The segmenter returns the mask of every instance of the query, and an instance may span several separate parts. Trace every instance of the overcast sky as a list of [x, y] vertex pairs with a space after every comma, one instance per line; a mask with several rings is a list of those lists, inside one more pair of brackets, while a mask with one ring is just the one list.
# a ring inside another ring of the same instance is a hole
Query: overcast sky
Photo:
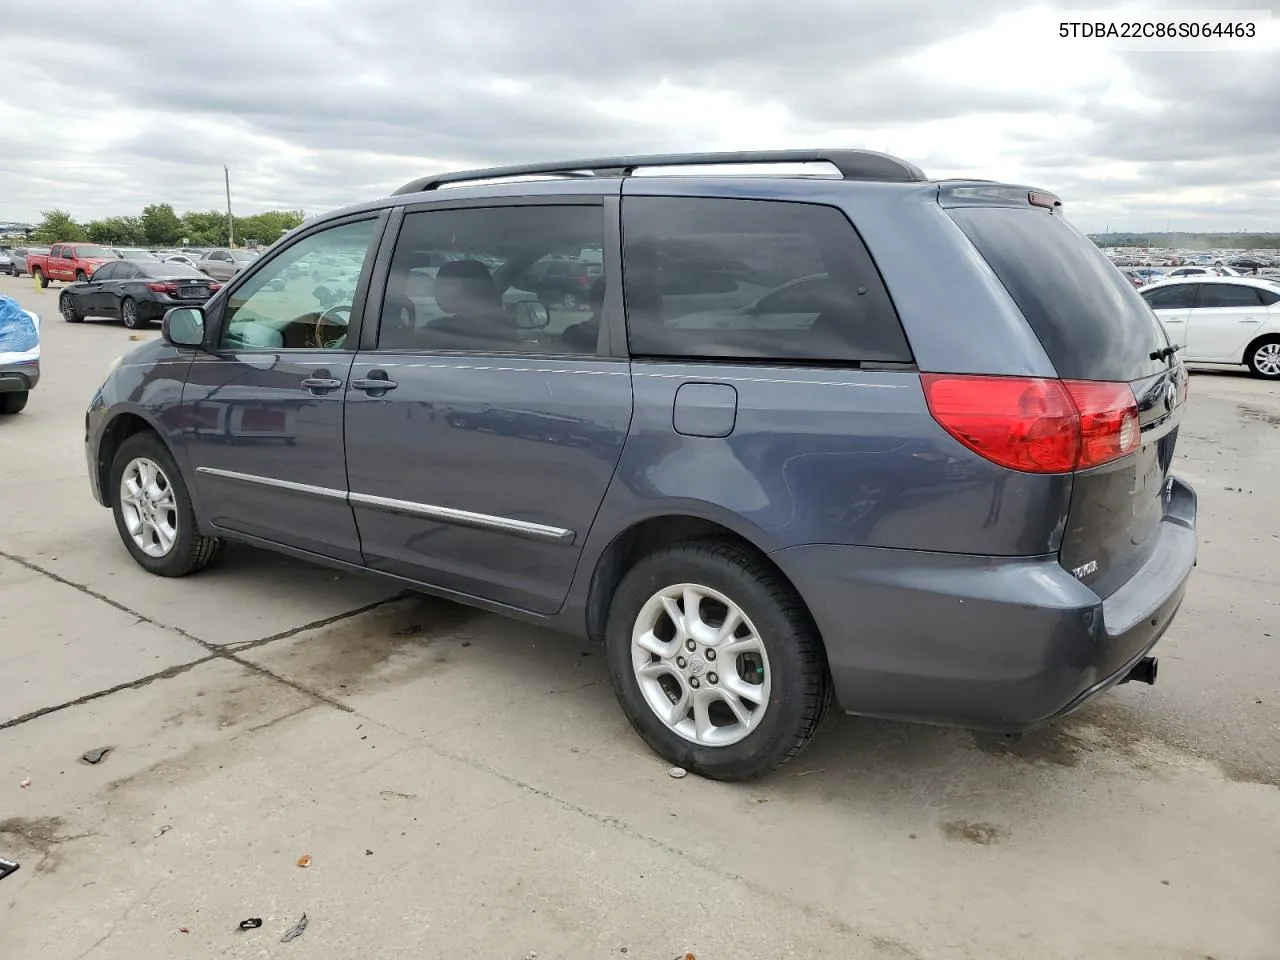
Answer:
[[508, 0], [214, 0], [118, 0], [50, 17], [14, 0], [0, 0], [0, 57], [6, 79], [0, 90], [0, 219], [37, 220], [41, 210], [63, 207], [79, 219], [138, 212], [148, 202], [169, 201], [180, 211], [223, 207], [223, 163], [230, 164], [236, 212], [298, 207], [311, 214], [387, 193], [411, 178], [437, 170], [601, 154], [840, 145], [887, 150], [920, 164], [930, 176], [971, 176], [1031, 183], [1060, 193], [1070, 218], [1084, 229], [1280, 229], [1280, 42], [1247, 52], [1132, 53], [1088, 40], [1059, 40], [1056, 23], [1092, 10], [1247, 9], [1264, 3], [1058, 1], [1056, 7], [989, 0], [645, 0], [641, 3]]

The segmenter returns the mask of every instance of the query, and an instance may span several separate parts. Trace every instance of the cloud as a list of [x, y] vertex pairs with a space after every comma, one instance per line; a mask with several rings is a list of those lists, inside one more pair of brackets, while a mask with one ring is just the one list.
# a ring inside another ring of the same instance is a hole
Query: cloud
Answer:
[[1086, 229], [1113, 216], [1141, 216], [1170, 189], [1177, 216], [1208, 223], [1240, 187], [1264, 194], [1278, 181], [1280, 82], [1275, 54], [1130, 54], [1056, 40], [1050, 27], [1106, 3], [1059, 2], [1061, 14], [1032, 0], [903, 0], [891, 8], [840, 0], [652, 0], [640, 6], [445, 0], [425, 6], [406, 0], [273, 0], [228, 0], [189, 16], [177, 9], [160, 17], [146, 0], [120, 0], [89, 29], [69, 31], [45, 18], [10, 18], [0, 36], [0, 59], [24, 82], [0, 103], [0, 216], [29, 219], [57, 205], [82, 218], [133, 212], [163, 199], [182, 209], [215, 209], [223, 204], [222, 164], [230, 164], [238, 209], [300, 208], [312, 213], [388, 192], [412, 177], [443, 169], [600, 154], [827, 145], [891, 149], [940, 176], [967, 175], [1031, 182], [1058, 190]]

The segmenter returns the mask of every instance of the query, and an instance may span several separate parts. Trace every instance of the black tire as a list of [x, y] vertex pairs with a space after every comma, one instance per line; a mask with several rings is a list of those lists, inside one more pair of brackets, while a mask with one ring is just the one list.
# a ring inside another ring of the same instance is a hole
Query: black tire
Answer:
[[1256, 377], [1266, 380], [1275, 381], [1280, 380], [1280, 369], [1275, 368], [1274, 363], [1268, 362], [1275, 353], [1280, 351], [1280, 337], [1271, 336], [1262, 338], [1249, 346], [1246, 361], [1252, 374]]
[[75, 276], [75, 282], [83, 282], [87, 281], [88, 277], [84, 270], [77, 270]]
[[59, 297], [59, 311], [65, 321], [71, 323], [82, 323], [84, 318], [76, 307], [74, 298], [70, 294], [64, 293]]
[[43, 289], [48, 288], [50, 282], [49, 279], [40, 268], [35, 268], [32, 273], [33, 278], [39, 285]]
[[562, 295], [561, 300], [561, 306], [565, 309], [577, 309], [579, 302], [578, 297], [573, 292], [567, 292]]
[[[776, 569], [749, 548], [727, 539], [682, 542], [649, 554], [628, 571], [617, 588], [610, 607], [606, 631], [607, 658], [613, 686], [624, 713], [642, 739], [665, 760], [710, 779], [733, 781], [761, 776], [796, 756], [814, 735], [831, 700], [831, 686], [821, 639], [798, 594]], [[758, 631], [768, 657], [771, 687], [765, 715], [754, 730], [737, 742], [723, 747], [697, 744], [672, 730], [652, 710], [638, 684], [631, 660], [631, 634], [637, 618], [647, 601], [665, 587], [690, 582], [712, 588], [739, 606]]]
[[25, 407], [28, 401], [29, 395], [29, 391], [18, 391], [0, 394], [0, 414], [16, 414], [22, 411]]
[[125, 327], [131, 330], [137, 330], [150, 326], [148, 321], [138, 315], [136, 302], [131, 298], [126, 297], [122, 300], [120, 310], [122, 321]]
[[[128, 437], [116, 452], [111, 465], [109, 494], [118, 531], [126, 548], [140, 566], [154, 574], [167, 577], [182, 577], [203, 570], [218, 556], [222, 545], [221, 540], [200, 534], [189, 494], [183, 477], [167, 448], [157, 435], [148, 430]], [[177, 536], [172, 548], [162, 557], [151, 557], [137, 545], [128, 531], [120, 496], [122, 478], [127, 467], [135, 458], [149, 459], [160, 467], [173, 493]]]

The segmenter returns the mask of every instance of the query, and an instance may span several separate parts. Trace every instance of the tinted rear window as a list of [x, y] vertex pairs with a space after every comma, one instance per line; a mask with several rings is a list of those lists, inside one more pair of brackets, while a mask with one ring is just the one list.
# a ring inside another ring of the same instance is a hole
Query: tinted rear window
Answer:
[[751, 200], [638, 197], [623, 200], [624, 282], [630, 352], [643, 356], [852, 363], [861, 362], [910, 362], [912, 357], [893, 305], [866, 247], [848, 219], [836, 208], [802, 203]]
[[1035, 208], [963, 207], [947, 210], [999, 278], [1042, 343], [1059, 376], [1068, 379], [1131, 381], [1165, 370], [1165, 363], [1150, 358], [1151, 353], [1167, 345], [1167, 339], [1153, 313], [1128, 281], [1089, 239], [1060, 217]]

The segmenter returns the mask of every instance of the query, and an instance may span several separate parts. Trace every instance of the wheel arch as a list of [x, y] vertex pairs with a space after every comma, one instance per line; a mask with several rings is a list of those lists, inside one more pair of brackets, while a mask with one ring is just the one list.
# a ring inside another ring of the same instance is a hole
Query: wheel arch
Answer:
[[126, 409], [113, 416], [102, 429], [98, 442], [94, 466], [96, 471], [100, 489], [107, 506], [114, 506], [115, 493], [110, 482], [111, 465], [119, 448], [129, 437], [145, 432], [151, 432], [160, 440], [181, 470], [181, 461], [162, 429], [150, 418], [137, 409]]
[[595, 559], [588, 585], [584, 611], [586, 634], [593, 642], [604, 643], [609, 606], [618, 585], [626, 574], [639, 560], [655, 551], [680, 542], [713, 539], [733, 542], [750, 551], [771, 567], [792, 590], [812, 622], [812, 615], [803, 597], [790, 578], [771, 558], [762, 537], [756, 537], [711, 518], [690, 513], [664, 513], [637, 520], [614, 535]]
[[1251, 339], [1244, 349], [1241, 362], [1248, 366], [1254, 351], [1264, 343], [1270, 341], [1275, 341], [1280, 342], [1280, 329], [1273, 325], [1269, 325], [1267, 331], [1260, 334]]

